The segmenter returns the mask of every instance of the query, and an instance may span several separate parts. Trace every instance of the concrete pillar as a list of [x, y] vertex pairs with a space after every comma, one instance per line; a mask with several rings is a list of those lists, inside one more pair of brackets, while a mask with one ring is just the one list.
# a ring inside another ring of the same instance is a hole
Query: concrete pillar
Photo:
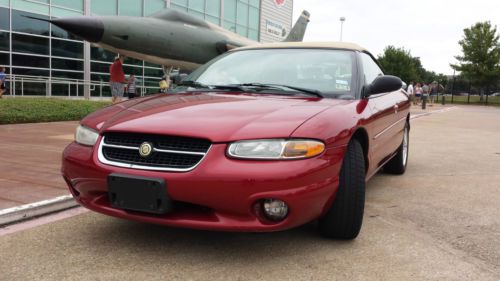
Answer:
[[[90, 62], [91, 58], [90, 47], [90, 43], [86, 41], [84, 41], [84, 55], [83, 53], [84, 61], [84, 82], [85, 80], [84, 89], [84, 98], [86, 99], [90, 99], [90, 84], [89, 84], [91, 80], [91, 64]], [[84, 7], [84, 15], [89, 16], [91, 15], [91, 0], [85, 0]]]

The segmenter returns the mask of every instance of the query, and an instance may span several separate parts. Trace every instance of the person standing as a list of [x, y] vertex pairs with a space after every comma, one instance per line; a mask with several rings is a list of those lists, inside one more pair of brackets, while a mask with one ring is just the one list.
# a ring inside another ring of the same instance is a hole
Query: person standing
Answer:
[[428, 85], [425, 82], [422, 87], [422, 98], [424, 102], [427, 102], [429, 94], [430, 89]]
[[167, 93], [168, 89], [170, 85], [169, 84], [169, 80], [168, 76], [163, 76], [161, 81], [159, 82], [160, 92], [161, 93]]
[[407, 89], [407, 92], [410, 98], [413, 102], [414, 104], [415, 102], [415, 98], [416, 100], [414, 93], [414, 89], [413, 85], [414, 83], [415, 82], [411, 81]]
[[123, 97], [124, 92], [125, 76], [123, 68], [123, 64], [125, 57], [118, 55], [115, 59], [114, 63], [110, 67], [110, 84], [112, 95], [112, 102], [115, 103], [120, 102]]
[[3, 94], [7, 91], [6, 82], [6, 75], [5, 71], [6, 71], [4, 67], [0, 67], [0, 98], [2, 98]]
[[418, 105], [420, 102], [422, 95], [422, 88], [420, 83], [417, 83], [414, 90], [415, 94], [415, 96], [414, 105]]
[[435, 81], [431, 83], [430, 88], [430, 104], [434, 104], [436, 96], [437, 96], [438, 90], [438, 86], [439, 86], [437, 81]]
[[130, 99], [135, 98], [136, 88], [136, 83], [134, 74], [131, 74], [128, 80], [127, 84], [127, 88], [128, 98]]

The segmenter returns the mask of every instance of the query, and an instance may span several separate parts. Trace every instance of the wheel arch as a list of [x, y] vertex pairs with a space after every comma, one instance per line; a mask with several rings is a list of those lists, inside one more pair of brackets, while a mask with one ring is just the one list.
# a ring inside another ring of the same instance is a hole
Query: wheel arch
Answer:
[[362, 147], [365, 164], [365, 174], [368, 170], [369, 166], [368, 150], [369, 146], [369, 140], [367, 132], [364, 128], [360, 127], [358, 128], [357, 128], [352, 136], [351, 140], [355, 139], [359, 142]]

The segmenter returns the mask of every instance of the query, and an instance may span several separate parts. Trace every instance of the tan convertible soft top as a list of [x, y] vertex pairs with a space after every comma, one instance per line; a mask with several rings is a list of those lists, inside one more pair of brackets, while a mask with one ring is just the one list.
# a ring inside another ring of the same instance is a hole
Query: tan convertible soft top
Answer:
[[340, 49], [344, 49], [357, 51], [364, 52], [369, 52], [364, 48], [354, 43], [342, 42], [278, 42], [274, 43], [256, 44], [244, 47], [233, 49], [236, 50], [259, 49], [297, 48], [323, 48]]

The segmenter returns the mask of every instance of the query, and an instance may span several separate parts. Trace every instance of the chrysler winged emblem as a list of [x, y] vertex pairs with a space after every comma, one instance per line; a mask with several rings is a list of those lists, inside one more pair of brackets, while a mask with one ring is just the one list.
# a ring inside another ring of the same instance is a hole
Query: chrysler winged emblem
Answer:
[[139, 148], [139, 152], [140, 156], [144, 157], [148, 157], [151, 153], [153, 149], [153, 148], [152, 144], [148, 142], [145, 142], [141, 144]]

